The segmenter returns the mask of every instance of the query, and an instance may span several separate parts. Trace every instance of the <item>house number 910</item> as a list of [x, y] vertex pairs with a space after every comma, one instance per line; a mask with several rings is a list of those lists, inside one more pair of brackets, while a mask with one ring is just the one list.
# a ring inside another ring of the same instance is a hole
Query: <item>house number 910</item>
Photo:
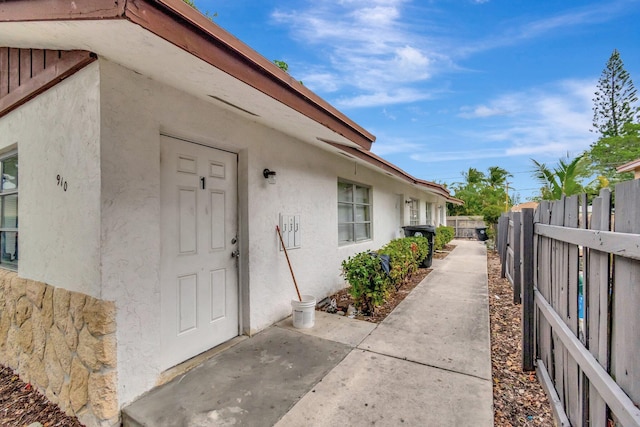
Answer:
[[57, 175], [57, 185], [61, 187], [62, 187], [65, 192], [67, 191], [67, 182], [61, 175]]

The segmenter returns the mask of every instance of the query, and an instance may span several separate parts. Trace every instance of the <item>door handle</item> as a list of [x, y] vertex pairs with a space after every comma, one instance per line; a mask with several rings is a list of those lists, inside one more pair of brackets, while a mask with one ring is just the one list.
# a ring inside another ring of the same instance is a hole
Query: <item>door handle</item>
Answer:
[[231, 255], [232, 258], [236, 258], [239, 259], [240, 255], [240, 254], [239, 250], [236, 250], [232, 252]]

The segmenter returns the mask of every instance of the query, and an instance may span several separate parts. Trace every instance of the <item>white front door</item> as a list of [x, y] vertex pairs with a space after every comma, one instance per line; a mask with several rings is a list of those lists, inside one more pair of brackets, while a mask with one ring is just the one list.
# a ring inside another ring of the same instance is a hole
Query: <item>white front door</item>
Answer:
[[237, 336], [239, 329], [238, 286], [236, 260], [232, 255], [237, 248], [237, 155], [169, 137], [161, 136], [161, 278], [162, 359], [163, 369], [170, 367]]

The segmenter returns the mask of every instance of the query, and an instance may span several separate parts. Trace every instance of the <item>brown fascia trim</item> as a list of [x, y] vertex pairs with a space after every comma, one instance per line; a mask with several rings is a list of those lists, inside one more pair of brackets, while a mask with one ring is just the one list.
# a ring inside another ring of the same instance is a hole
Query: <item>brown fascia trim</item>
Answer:
[[77, 50], [79, 51], [66, 51], [65, 57], [56, 62], [53, 66], [46, 68], [40, 73], [36, 75], [23, 84], [0, 99], [0, 118], [37, 96], [96, 60], [96, 56], [90, 52]]
[[415, 178], [395, 165], [378, 156], [371, 152], [343, 145], [329, 141], [324, 142], [347, 153], [352, 156], [365, 161], [370, 164], [386, 172], [403, 179], [409, 183], [426, 187], [438, 194], [446, 198], [447, 202], [460, 205], [464, 203], [462, 200], [452, 197], [447, 189], [443, 186], [433, 182]]
[[640, 159], [637, 159], [630, 162], [629, 162], [617, 167], [616, 170], [619, 173], [627, 172], [631, 172], [635, 170], [636, 169], [640, 168]]
[[5, 1], [0, 0], [0, 22], [40, 21], [61, 20], [90, 19], [111, 19], [123, 16], [126, 0], [83, 0], [79, 1], [67, 0], [37, 0]]
[[268, 60], [181, 0], [86, 0], [77, 2], [68, 0], [31, 0], [21, 1], [0, 2], [0, 22], [55, 20], [126, 19], [140, 26], [204, 61], [350, 140], [366, 150], [370, 149], [375, 137]]

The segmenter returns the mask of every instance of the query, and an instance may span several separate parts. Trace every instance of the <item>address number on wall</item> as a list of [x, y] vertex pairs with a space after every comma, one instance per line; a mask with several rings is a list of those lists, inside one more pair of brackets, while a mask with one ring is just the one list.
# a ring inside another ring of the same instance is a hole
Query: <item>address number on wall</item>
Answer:
[[57, 185], [62, 188], [66, 193], [67, 189], [67, 182], [62, 176], [58, 174], [56, 180], [57, 178]]

